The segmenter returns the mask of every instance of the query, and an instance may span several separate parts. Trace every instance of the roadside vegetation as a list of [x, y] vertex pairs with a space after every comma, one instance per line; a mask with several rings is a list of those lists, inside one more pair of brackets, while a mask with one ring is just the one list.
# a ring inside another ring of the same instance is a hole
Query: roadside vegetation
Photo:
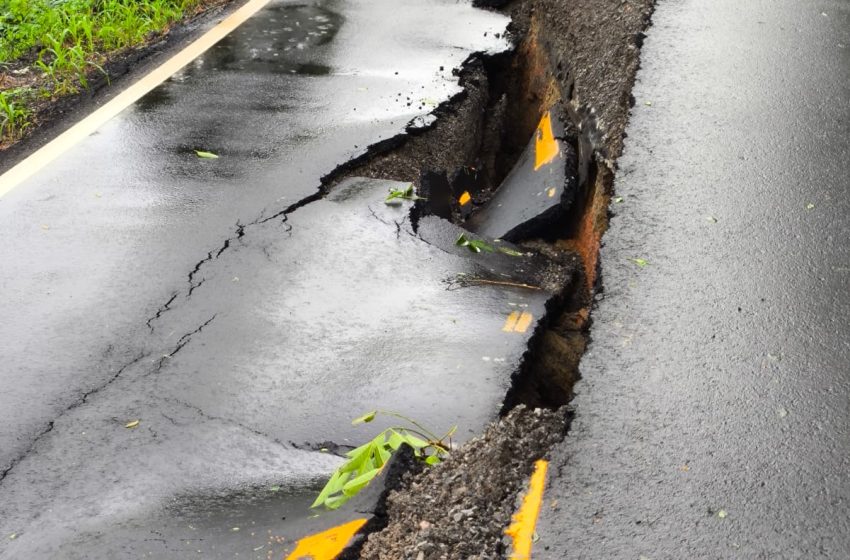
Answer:
[[35, 124], [38, 111], [58, 99], [88, 89], [94, 74], [108, 79], [105, 68], [108, 61], [165, 33], [174, 23], [211, 5], [223, 4], [225, 0], [0, 0], [0, 149], [17, 141]]

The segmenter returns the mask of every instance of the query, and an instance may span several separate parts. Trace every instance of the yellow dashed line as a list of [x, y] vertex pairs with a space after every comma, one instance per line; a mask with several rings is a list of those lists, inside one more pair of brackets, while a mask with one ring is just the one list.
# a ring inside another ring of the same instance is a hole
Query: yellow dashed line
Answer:
[[90, 115], [79, 122], [12, 168], [0, 177], [0, 198], [82, 140], [90, 135], [103, 125], [203, 53], [234, 30], [267, 4], [271, 0], [250, 0], [246, 4], [181, 51], [122, 92]]
[[512, 311], [508, 316], [502, 329], [503, 332], [513, 332], [520, 315], [518, 311]]
[[528, 491], [523, 498], [520, 508], [512, 517], [512, 524], [505, 530], [505, 534], [514, 540], [510, 560], [530, 560], [535, 533], [535, 529], [542, 502], [548, 464], [546, 460], [537, 460], [535, 464], [535, 469], [530, 479]]
[[518, 320], [515, 328], [515, 332], [523, 333], [527, 331], [532, 322], [533, 318], [531, 313], [527, 312], [522, 312]]
[[468, 191], [464, 191], [460, 197], [459, 202], [461, 206], [465, 206], [467, 204], [471, 201], [471, 196]]
[[524, 311], [523, 312], [513, 311], [508, 316], [506, 319], [502, 329], [503, 332], [514, 332], [523, 333], [527, 331], [533, 320], [533, 317], [531, 313]]
[[552, 161], [558, 155], [560, 147], [558, 142], [554, 137], [551, 120], [551, 115], [548, 110], [541, 119], [536, 132], [535, 139], [535, 171]]
[[287, 556], [286, 560], [333, 560], [344, 550], [350, 540], [367, 521], [366, 519], [357, 519], [350, 522], [304, 538], [299, 540], [295, 549]]

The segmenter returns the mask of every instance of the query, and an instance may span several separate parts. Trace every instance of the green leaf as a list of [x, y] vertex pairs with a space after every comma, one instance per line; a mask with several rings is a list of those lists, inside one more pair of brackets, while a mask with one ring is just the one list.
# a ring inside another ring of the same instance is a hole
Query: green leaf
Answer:
[[482, 252], [482, 250], [488, 252], [495, 252], [494, 248], [483, 241], [466, 237], [467, 236], [463, 233], [456, 239], [455, 245], [468, 248], [471, 252], [478, 253]]
[[361, 470], [366, 464], [371, 465], [371, 461], [374, 450], [374, 443], [370, 441], [366, 446], [361, 446], [362, 450], [359, 454], [351, 458], [349, 462], [341, 467], [342, 472], [352, 472]]
[[327, 499], [324, 504], [326, 508], [333, 510], [337, 509], [349, 500], [350, 496], [342, 495], [332, 497]]
[[647, 260], [640, 258], [634, 258], [636, 259], [632, 259], [635, 264], [642, 268], [648, 265], [649, 264]]
[[615, 203], [621, 203], [624, 201], [623, 197], [619, 196], [617, 197], [615, 197], [614, 200]]
[[414, 187], [412, 183], [409, 183], [404, 189], [390, 189], [389, 194], [385, 199], [385, 203], [392, 204], [398, 203], [402, 200], [408, 200], [412, 201], [421, 200], [425, 200], [425, 199], [416, 195], [414, 191]]
[[418, 437], [408, 433], [403, 434], [404, 442], [415, 450], [421, 450], [426, 448], [430, 446], [430, 443]]
[[360, 455], [368, 446], [372, 445], [372, 442], [370, 441], [352, 450], [348, 451], [345, 455], [350, 458]]
[[[428, 465], [438, 464], [448, 453], [448, 449], [439, 441], [430, 441], [426, 438], [437, 438], [414, 421], [396, 413], [385, 412], [389, 415], [399, 417], [429, 435], [421, 437], [414, 435], [420, 433], [411, 427], [389, 428], [381, 432], [370, 441], [346, 453], [347, 460], [336, 469], [311, 506], [313, 508], [323, 506], [328, 509], [337, 509], [362, 489], [377, 476], [390, 460], [393, 453], [403, 445], [407, 445], [412, 449], [416, 457]], [[373, 411], [362, 416], [354, 423], [364, 423], [373, 420], [378, 411]], [[456, 428], [452, 428], [444, 438], [449, 438]]]
[[728, 514], [727, 514], [726, 510], [721, 509], [717, 514], [718, 518], [722, 519], [726, 518]]
[[377, 411], [373, 410], [357, 418], [352, 421], [352, 425], [357, 425], [363, 423], [369, 423], [373, 421], [377, 415]]
[[365, 487], [373, 479], [382, 471], [379, 467], [368, 471], [351, 480], [344, 486], [342, 490], [345, 495], [349, 497], [353, 496]]
[[328, 498], [335, 494], [340, 492], [345, 484], [350, 478], [351, 474], [347, 472], [344, 473], [337, 469], [326, 484], [316, 499], [310, 507], [313, 508], [323, 505], [327, 505]]
[[391, 455], [390, 451], [387, 452], [386, 445], [383, 441], [383, 434], [381, 435], [382, 441], [380, 444], [376, 446], [377, 456], [380, 460], [380, 464], [377, 466], [381, 467], [390, 459]]
[[815, 205], [813, 203], [809, 203], [806, 205], [806, 209], [810, 210], [815, 208]]
[[399, 449], [404, 442], [404, 438], [400, 434], [394, 430], [390, 430], [390, 436], [387, 442], [390, 448], [394, 451]]
[[200, 158], [207, 159], [217, 159], [220, 157], [219, 156], [211, 152], [198, 150], [195, 150], [196, 155]]

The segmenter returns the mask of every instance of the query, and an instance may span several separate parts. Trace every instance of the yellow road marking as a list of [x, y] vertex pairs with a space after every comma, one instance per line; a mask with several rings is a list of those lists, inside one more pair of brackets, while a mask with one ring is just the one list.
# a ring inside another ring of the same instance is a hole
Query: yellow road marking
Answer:
[[552, 187], [553, 188], [548, 189], [547, 193], [549, 198], [553, 198], [555, 196], [556, 192], [556, 188]]
[[333, 560], [344, 550], [350, 540], [367, 521], [366, 519], [357, 519], [350, 522], [304, 538], [299, 540], [295, 549], [288, 555], [286, 560]]
[[181, 51], [133, 84], [104, 105], [19, 163], [0, 177], [0, 198], [82, 140], [90, 135], [103, 125], [210, 48], [234, 30], [267, 4], [271, 0], [250, 0], [246, 4]]
[[533, 317], [531, 313], [524, 311], [523, 312], [513, 311], [508, 316], [506, 319], [502, 329], [503, 332], [514, 332], [523, 333], [527, 331], [533, 320]]
[[551, 162], [559, 154], [559, 143], [554, 137], [551, 119], [551, 115], [548, 110], [541, 119], [536, 132], [535, 139], [535, 171], [541, 167]]
[[527, 331], [532, 322], [533, 318], [531, 313], [527, 312], [522, 312], [516, 324], [514, 331], [516, 332], [523, 333]]
[[505, 534], [513, 539], [511, 560], [530, 560], [535, 533], [535, 529], [541, 506], [548, 466], [548, 461], [538, 459], [535, 463], [535, 469], [529, 481], [529, 489], [523, 498], [520, 508], [512, 517], [512, 524], [505, 530]]
[[471, 196], [468, 191], [464, 191], [460, 197], [459, 202], [461, 206], [465, 206], [467, 204], [471, 201]]
[[503, 332], [513, 332], [517, 322], [519, 318], [520, 313], [516, 311], [512, 311], [508, 316], [502, 329]]

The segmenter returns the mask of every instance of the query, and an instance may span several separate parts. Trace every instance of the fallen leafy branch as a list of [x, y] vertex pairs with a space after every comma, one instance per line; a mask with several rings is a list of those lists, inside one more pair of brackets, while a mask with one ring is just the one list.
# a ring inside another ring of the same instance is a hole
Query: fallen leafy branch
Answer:
[[396, 412], [374, 410], [354, 420], [353, 425], [372, 422], [378, 414], [395, 417], [404, 420], [409, 426], [390, 427], [384, 430], [369, 442], [346, 453], [347, 461], [336, 470], [311, 506], [313, 508], [323, 506], [329, 509], [337, 509], [363, 489], [379, 474], [395, 452], [405, 445], [412, 449], [415, 457], [429, 465], [435, 465], [448, 455], [451, 448], [450, 438], [454, 434], [456, 426], [440, 438], [415, 421]]
[[406, 188], [400, 189], [390, 189], [389, 194], [385, 200], [385, 204], [397, 204], [404, 200], [416, 201], [417, 200], [426, 200], [423, 198], [415, 194], [413, 185], [411, 182]]

